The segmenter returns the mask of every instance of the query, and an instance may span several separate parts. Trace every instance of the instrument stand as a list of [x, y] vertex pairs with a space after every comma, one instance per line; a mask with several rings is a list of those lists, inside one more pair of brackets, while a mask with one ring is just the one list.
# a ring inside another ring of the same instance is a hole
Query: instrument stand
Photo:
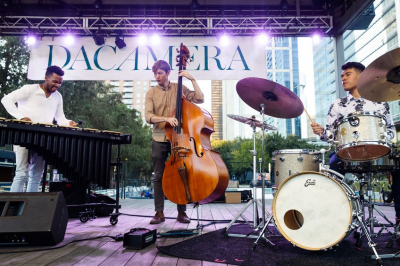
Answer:
[[[362, 202], [363, 201], [362, 199], [360, 205], [361, 209], [358, 213], [354, 213], [359, 223], [359, 225], [352, 224], [350, 228], [351, 229], [356, 228], [355, 234], [355, 236], [357, 239], [356, 245], [361, 248], [361, 240], [364, 235], [367, 238], [369, 247], [372, 249], [375, 255], [370, 256], [376, 260], [379, 265], [383, 265], [382, 258], [377, 252], [375, 246], [376, 248], [376, 244], [372, 239], [367, 227], [367, 223], [365, 220], [365, 215], [364, 206]], [[337, 172], [333, 170], [322, 168], [321, 167], [321, 171], [324, 172], [330, 173], [342, 178], [342, 182], [344, 183], [344, 176]], [[361, 225], [361, 228], [362, 234], [357, 232], [357, 227]], [[370, 201], [372, 197], [372, 193], [368, 193], [370, 194]], [[361, 185], [360, 187], [360, 193], [361, 191]], [[361, 200], [361, 195], [360, 194], [360, 198]], [[371, 210], [372, 212], [372, 207]], [[381, 231], [383, 230], [382, 228]]]
[[115, 213], [111, 213], [110, 216], [110, 224], [112, 225], [116, 225], [118, 222], [118, 216], [120, 215], [119, 210], [119, 190], [120, 180], [121, 170], [120, 172], [121, 164], [120, 145], [119, 143], [117, 146], [116, 171], [116, 202]]
[[[256, 127], [255, 123], [251, 123], [250, 127], [251, 126], [253, 130], [253, 150], [250, 150], [253, 156], [253, 194], [253, 198], [249, 200], [247, 204], [246, 204], [226, 227], [222, 230], [221, 234], [226, 234], [227, 231], [237, 220], [240, 216], [250, 227], [252, 227], [254, 230], [246, 235], [242, 234], [228, 234], [226, 235], [235, 237], [256, 238], [260, 238], [255, 235], [250, 235], [263, 227], [263, 222], [257, 223], [259, 222], [258, 215], [258, 207], [263, 208], [263, 213], [267, 213], [270, 222], [272, 216], [265, 208], [265, 202], [263, 205], [257, 198], [257, 191], [256, 193], [257, 188], [256, 165], [257, 167], [256, 160], [257, 155], [256, 146]], [[249, 206], [253, 206], [253, 226], [251, 226], [249, 222], [243, 214]], [[265, 217], [263, 217], [263, 221], [265, 221]], [[267, 241], [272, 244], [268, 239]]]

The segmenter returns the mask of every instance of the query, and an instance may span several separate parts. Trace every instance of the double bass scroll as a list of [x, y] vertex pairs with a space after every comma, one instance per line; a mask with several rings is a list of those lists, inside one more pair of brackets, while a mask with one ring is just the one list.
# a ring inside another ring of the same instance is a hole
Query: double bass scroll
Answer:
[[[192, 202], [197, 202], [201, 204], [213, 201], [221, 196], [225, 191], [227, 187], [229, 179], [228, 171], [219, 153], [211, 149], [210, 135], [214, 132], [214, 123], [210, 113], [187, 100], [183, 95], [182, 81], [182, 77], [179, 75], [176, 103], [176, 107], [171, 116], [174, 115], [178, 122], [178, 126], [174, 127], [166, 123], [165, 130], [166, 136], [171, 144], [171, 155], [166, 163], [163, 176], [163, 190], [166, 197], [172, 202], [183, 205]], [[186, 65], [190, 57], [187, 47], [181, 44], [177, 58], [179, 71], [186, 69]]]

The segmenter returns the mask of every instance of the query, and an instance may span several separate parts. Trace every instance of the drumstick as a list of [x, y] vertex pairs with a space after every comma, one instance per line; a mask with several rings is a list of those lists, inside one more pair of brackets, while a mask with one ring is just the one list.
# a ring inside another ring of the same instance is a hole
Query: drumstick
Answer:
[[[309, 119], [312, 123], [315, 123], [305, 108], [304, 109], [304, 110]], [[323, 134], [321, 133], [317, 135], [321, 136]]]
[[305, 108], [304, 109], [304, 110], [309, 119], [312, 123], [315, 123]]

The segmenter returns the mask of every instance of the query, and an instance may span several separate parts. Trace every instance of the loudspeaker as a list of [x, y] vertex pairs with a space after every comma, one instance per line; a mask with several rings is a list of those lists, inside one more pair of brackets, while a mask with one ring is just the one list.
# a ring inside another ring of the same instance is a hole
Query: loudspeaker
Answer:
[[68, 212], [64, 197], [62, 192], [52, 193], [0, 193], [0, 245], [55, 245], [61, 242], [64, 238], [68, 221]]

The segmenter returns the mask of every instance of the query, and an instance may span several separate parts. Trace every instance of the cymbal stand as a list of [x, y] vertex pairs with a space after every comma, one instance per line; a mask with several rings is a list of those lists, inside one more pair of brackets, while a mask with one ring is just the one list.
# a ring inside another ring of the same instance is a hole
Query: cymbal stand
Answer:
[[[237, 220], [240, 216], [249, 226], [251, 226], [247, 218], [243, 214], [249, 206], [253, 206], [253, 224], [252, 228], [254, 229], [253, 232], [263, 227], [263, 222], [259, 223], [258, 214], [258, 207], [263, 208], [263, 216], [265, 209], [265, 202], [263, 205], [257, 198], [257, 179], [256, 174], [257, 168], [256, 170], [257, 164], [256, 160], [257, 155], [256, 146], [256, 126], [253, 121], [250, 125], [253, 130], [253, 150], [250, 150], [253, 156], [253, 194], [253, 198], [249, 200], [249, 201], [239, 212], [227, 226], [223, 229], [221, 233], [225, 234], [229, 229]], [[238, 234], [228, 234], [228, 236], [239, 237], [257, 238], [257, 236], [251, 235], [252, 232], [246, 235]], [[267, 241], [273, 245], [273, 243], [268, 240]], [[269, 217], [271, 215], [268, 213]], [[264, 216], [263, 219], [264, 222]], [[264, 195], [263, 198], [264, 200]]]
[[[255, 249], [257, 245], [260, 238], [262, 237], [268, 242], [274, 246], [275, 246], [268, 238], [264, 236], [266, 229], [271, 233], [273, 233], [269, 230], [268, 230], [268, 226], [272, 220], [272, 222], [276, 228], [275, 220], [274, 220], [272, 215], [267, 211], [268, 215], [268, 218], [266, 222], [265, 219], [265, 210], [266, 212], [265, 205], [265, 178], [262, 173], [263, 180], [262, 178], [262, 203], [263, 219], [262, 221], [264, 226], [263, 227], [258, 237], [254, 243], [253, 244], [252, 248]], [[260, 113], [262, 116], [263, 125], [262, 132], [262, 172], [264, 172], [264, 131], [266, 128], [266, 124], [264, 116], [264, 112], [265, 104], [262, 103], [260, 106]]]

